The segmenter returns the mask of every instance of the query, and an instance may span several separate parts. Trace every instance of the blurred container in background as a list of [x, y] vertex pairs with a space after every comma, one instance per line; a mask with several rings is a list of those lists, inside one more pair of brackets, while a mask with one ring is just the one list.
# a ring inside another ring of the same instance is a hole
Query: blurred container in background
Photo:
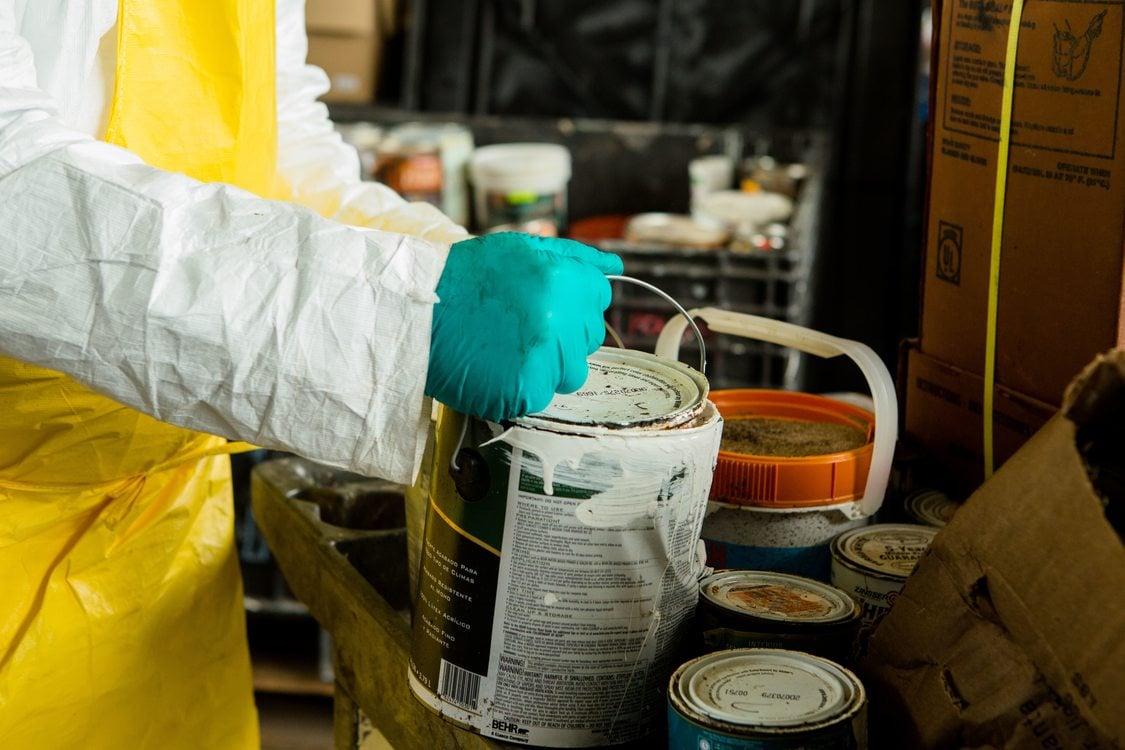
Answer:
[[567, 190], [571, 174], [571, 157], [568, 149], [557, 144], [541, 143], [506, 143], [482, 147], [475, 151], [470, 160], [470, 179], [473, 186], [475, 227], [483, 232], [503, 228], [515, 231], [529, 231], [546, 236], [561, 236], [566, 229], [568, 207]]
[[359, 155], [362, 180], [373, 180], [377, 156], [377, 149], [384, 132], [382, 128], [372, 123], [360, 121], [361, 122], [335, 124], [336, 130], [340, 133], [343, 140], [354, 147]]
[[734, 182], [734, 160], [727, 155], [710, 155], [693, 159], [689, 164], [690, 202], [693, 211], [699, 201], [715, 191], [730, 189]]
[[454, 123], [423, 123], [417, 122], [398, 125], [385, 132], [375, 147], [375, 164], [372, 176], [375, 180], [386, 184], [408, 200], [429, 202], [439, 208], [456, 223], [466, 227], [470, 218], [466, 178], [466, 166], [473, 151], [473, 134], [467, 127]]

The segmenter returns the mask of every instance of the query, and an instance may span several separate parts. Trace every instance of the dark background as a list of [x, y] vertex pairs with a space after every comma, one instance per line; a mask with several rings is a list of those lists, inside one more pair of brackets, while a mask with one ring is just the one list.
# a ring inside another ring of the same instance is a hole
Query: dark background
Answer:
[[[575, 174], [570, 187], [570, 220], [597, 214], [687, 210], [686, 162], [699, 153], [734, 153], [740, 156], [780, 150], [811, 132], [828, 142], [808, 323], [817, 329], [870, 344], [894, 372], [898, 342], [917, 332], [926, 82], [921, 45], [925, 0], [410, 0], [386, 54], [374, 108], [334, 106], [336, 119], [455, 119], [471, 126], [477, 145], [510, 140], [562, 141], [574, 152]], [[802, 384], [807, 390], [866, 389], [847, 364], [812, 362]]]

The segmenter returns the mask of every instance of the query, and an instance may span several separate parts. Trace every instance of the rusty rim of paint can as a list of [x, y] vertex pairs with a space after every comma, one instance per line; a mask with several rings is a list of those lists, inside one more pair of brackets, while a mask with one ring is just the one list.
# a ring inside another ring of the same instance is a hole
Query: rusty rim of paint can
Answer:
[[802, 652], [779, 649], [748, 648], [719, 651], [696, 658], [680, 666], [670, 678], [669, 700], [674, 711], [695, 723], [734, 736], [792, 736], [800, 732], [815, 732], [849, 721], [864, 708], [866, 701], [865, 688], [853, 672], [829, 660]]
[[915, 521], [922, 524], [939, 528], [945, 526], [950, 520], [959, 506], [957, 502], [944, 493], [937, 490], [927, 489], [914, 492], [907, 496], [903, 502], [904, 512]]
[[910, 574], [932, 541], [938, 530], [933, 527], [916, 524], [876, 524], [844, 532], [835, 538], [830, 545], [833, 563], [859, 572], [865, 575], [903, 582]]
[[813, 628], [847, 624], [858, 620], [862, 613], [859, 605], [843, 591], [831, 585], [805, 577], [790, 574], [756, 570], [728, 570], [716, 572], [700, 582], [701, 602], [725, 616], [751, 623], [779, 626]]
[[700, 372], [683, 364], [640, 351], [602, 347], [588, 358], [589, 376], [584, 386], [573, 394], [557, 394], [545, 410], [513, 421], [520, 427], [577, 434], [603, 434], [608, 430], [636, 429], [657, 430], [675, 428], [690, 423], [702, 413], [708, 394], [708, 382]]

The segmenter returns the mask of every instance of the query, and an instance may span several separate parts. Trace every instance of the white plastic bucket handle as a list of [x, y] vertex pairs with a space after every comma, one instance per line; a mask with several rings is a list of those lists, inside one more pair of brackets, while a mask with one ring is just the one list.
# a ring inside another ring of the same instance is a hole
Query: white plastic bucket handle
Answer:
[[[859, 342], [830, 335], [783, 321], [708, 307], [690, 310], [689, 315], [704, 320], [712, 331], [778, 344], [824, 358], [832, 358], [843, 354], [852, 359], [865, 375], [875, 405], [875, 433], [873, 453], [863, 498], [839, 509], [852, 518], [871, 516], [881, 507], [886, 491], [897, 437], [898, 413], [893, 381], [885, 365], [871, 348]], [[687, 325], [683, 316], [676, 316], [665, 325], [657, 341], [655, 353], [659, 356], [677, 360], [681, 338]]]

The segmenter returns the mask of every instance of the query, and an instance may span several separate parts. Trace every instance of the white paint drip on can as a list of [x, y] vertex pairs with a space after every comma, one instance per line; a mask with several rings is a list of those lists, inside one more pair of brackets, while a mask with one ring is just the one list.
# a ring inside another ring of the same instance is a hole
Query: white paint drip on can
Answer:
[[697, 545], [723, 422], [706, 397], [706, 382], [681, 365], [638, 353], [613, 350], [592, 356], [587, 392], [606, 376], [613, 386], [624, 363], [641, 371], [631, 382], [653, 380], [653, 385], [630, 392], [626, 421], [595, 407], [588, 422], [555, 418], [560, 412], [577, 413], [565, 400], [591, 398], [580, 393], [558, 399], [563, 404], [505, 429], [472, 421], [466, 440], [488, 473], [487, 489], [467, 500], [446, 470], [452, 450], [444, 436], [460, 434], [460, 415], [442, 413], [415, 622], [410, 679], [416, 696], [448, 719], [482, 735], [524, 744], [563, 747], [615, 744], [639, 739], [651, 730], [661, 702], [659, 692], [673, 666], [674, 651], [688, 631], [702, 571]]

